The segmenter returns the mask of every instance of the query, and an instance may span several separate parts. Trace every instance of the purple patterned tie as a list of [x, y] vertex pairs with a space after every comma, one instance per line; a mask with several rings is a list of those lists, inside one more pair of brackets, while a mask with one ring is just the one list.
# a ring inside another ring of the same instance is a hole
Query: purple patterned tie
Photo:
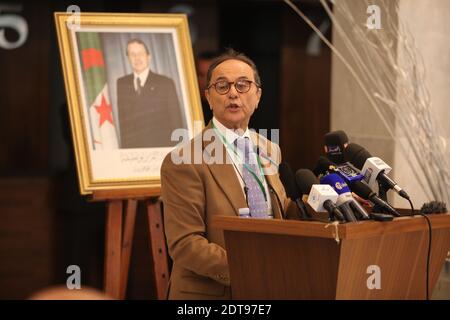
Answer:
[[249, 170], [250, 169], [253, 173], [257, 175], [260, 180], [265, 179], [261, 175], [259, 169], [256, 159], [256, 155], [253, 150], [250, 150], [249, 140], [246, 136], [245, 138], [238, 138], [235, 140], [235, 144], [239, 150], [243, 153], [246, 165], [243, 165], [242, 173], [244, 182], [247, 189], [247, 200], [250, 212], [250, 217], [261, 218], [270, 218], [268, 215], [268, 208], [267, 203], [264, 197], [264, 194], [259, 185], [256, 179], [253, 175]]

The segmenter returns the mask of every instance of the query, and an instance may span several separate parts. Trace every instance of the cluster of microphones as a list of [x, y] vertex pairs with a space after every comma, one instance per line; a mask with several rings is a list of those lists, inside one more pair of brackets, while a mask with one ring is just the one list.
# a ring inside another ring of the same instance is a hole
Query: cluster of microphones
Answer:
[[[392, 190], [410, 202], [408, 194], [394, 181], [387, 175], [391, 169], [382, 159], [373, 156], [363, 147], [355, 143], [349, 143], [346, 133], [340, 130], [331, 132], [325, 135], [325, 156], [320, 157], [314, 170], [300, 169], [294, 174], [288, 163], [281, 163], [279, 169], [280, 178], [284, 186], [288, 197], [295, 202], [301, 214], [301, 219], [309, 220], [313, 219], [306, 205], [307, 203], [314, 212], [327, 212], [329, 221], [352, 222], [363, 220], [389, 221], [396, 217], [400, 216], [399, 212], [387, 202], [387, 191]], [[365, 202], [371, 206], [361, 205]]]

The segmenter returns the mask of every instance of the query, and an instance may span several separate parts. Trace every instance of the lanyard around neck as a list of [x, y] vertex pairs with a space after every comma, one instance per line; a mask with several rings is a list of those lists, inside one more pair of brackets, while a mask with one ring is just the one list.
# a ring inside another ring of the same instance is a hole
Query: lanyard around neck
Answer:
[[[226, 148], [234, 152], [239, 159], [243, 164], [243, 165], [248, 171], [254, 177], [258, 184], [264, 196], [266, 203], [267, 201], [267, 197], [264, 186], [263, 185], [263, 181], [258, 177], [257, 173], [252, 170], [242, 159], [246, 159], [239, 154], [236, 146], [229, 143], [225, 136], [218, 130], [214, 123], [214, 121], [211, 121], [212, 125], [213, 128], [218, 135], [220, 137]], [[260, 161], [258, 156], [256, 156], [257, 161], [259, 170], [260, 170], [261, 177], [264, 177], [264, 175]]]

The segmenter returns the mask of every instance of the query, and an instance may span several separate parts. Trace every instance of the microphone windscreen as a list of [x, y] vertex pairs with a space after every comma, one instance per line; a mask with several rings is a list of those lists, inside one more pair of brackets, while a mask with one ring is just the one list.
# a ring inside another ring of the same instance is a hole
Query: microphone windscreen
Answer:
[[320, 184], [319, 180], [317, 178], [311, 170], [307, 169], [299, 169], [296, 173], [295, 178], [299, 191], [302, 195], [306, 195], [310, 193], [312, 185], [316, 184]]
[[447, 209], [446, 203], [433, 200], [434, 201], [428, 202], [423, 204], [420, 210], [420, 212], [425, 214], [434, 213], [444, 213], [448, 212]]
[[326, 174], [329, 169], [330, 166], [336, 166], [335, 163], [331, 162], [330, 160], [323, 156], [320, 156], [318, 160], [317, 164], [313, 171], [316, 176], [322, 175]]
[[339, 145], [343, 145], [349, 142], [348, 136], [346, 134], [343, 130], [335, 130], [337, 131], [332, 131], [326, 134], [325, 137], [325, 142], [328, 146], [330, 144]]
[[349, 141], [347, 136], [345, 132], [340, 130], [330, 132], [325, 135], [325, 145], [327, 148], [327, 157], [332, 161], [338, 164], [345, 162], [344, 158], [343, 153], [345, 146]]
[[351, 143], [345, 148], [344, 153], [344, 158], [349, 162], [353, 164], [356, 168], [361, 169], [362, 169], [367, 159], [372, 157], [372, 155], [363, 147], [355, 143]]
[[296, 183], [294, 174], [289, 164], [285, 162], [281, 162], [279, 166], [279, 171], [280, 179], [285, 189], [287, 195], [291, 200], [295, 200], [299, 198], [300, 194]]

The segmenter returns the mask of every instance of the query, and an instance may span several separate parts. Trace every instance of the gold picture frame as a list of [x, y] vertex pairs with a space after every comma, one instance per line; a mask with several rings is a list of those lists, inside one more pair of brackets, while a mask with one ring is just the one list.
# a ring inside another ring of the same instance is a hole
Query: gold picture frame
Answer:
[[[55, 12], [55, 20], [63, 72], [79, 181], [80, 194], [90, 194], [97, 191], [140, 189], [148, 189], [150, 194], [160, 194], [160, 166], [166, 154], [170, 152], [179, 141], [168, 140], [169, 130], [178, 129], [191, 139], [203, 126], [203, 117], [187, 18], [185, 14], [80, 13], [75, 17], [70, 13]], [[139, 73], [147, 60], [147, 70]], [[143, 85], [139, 80], [143, 74]]]

